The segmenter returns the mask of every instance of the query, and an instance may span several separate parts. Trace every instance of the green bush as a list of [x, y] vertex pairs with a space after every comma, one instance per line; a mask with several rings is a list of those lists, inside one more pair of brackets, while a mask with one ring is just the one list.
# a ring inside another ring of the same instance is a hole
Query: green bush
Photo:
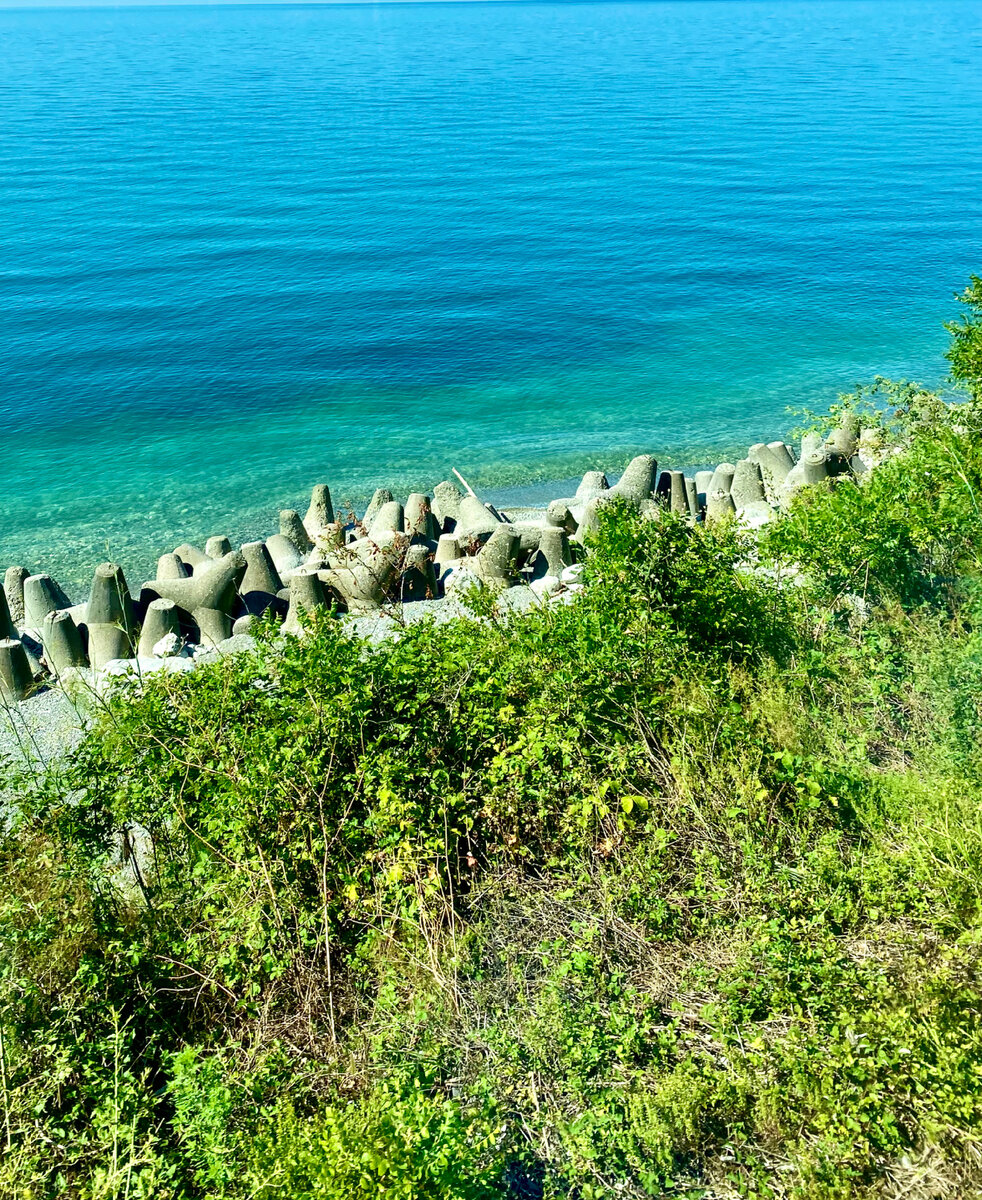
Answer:
[[982, 399], [982, 279], [973, 275], [967, 288], [956, 298], [967, 307], [969, 314], [960, 320], [947, 323], [946, 328], [952, 336], [952, 342], [946, 355], [951, 365], [951, 376], [956, 382], [965, 385], [975, 400]]

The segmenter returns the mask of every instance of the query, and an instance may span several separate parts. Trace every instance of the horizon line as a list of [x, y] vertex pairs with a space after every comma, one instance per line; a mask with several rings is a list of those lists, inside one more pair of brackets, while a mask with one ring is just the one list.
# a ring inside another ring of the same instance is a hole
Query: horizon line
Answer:
[[276, 7], [281, 8], [355, 7], [440, 5], [478, 5], [483, 4], [506, 5], [546, 4], [553, 6], [598, 4], [689, 3], [723, 3], [760, 2], [760, 0], [144, 0], [123, 0], [117, 4], [109, 0], [93, 3], [88, 0], [59, 0], [49, 3], [44, 0], [34, 3], [0, 4], [0, 12], [20, 12], [46, 10], [112, 11], [138, 9]]

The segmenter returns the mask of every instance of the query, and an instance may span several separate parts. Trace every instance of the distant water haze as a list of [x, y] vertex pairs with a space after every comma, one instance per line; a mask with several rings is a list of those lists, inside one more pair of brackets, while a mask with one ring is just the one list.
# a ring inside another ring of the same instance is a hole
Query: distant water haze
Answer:
[[685, 1], [623, 4], [433, 4], [0, 10], [0, 498], [0, 562], [47, 569], [77, 589], [108, 554], [128, 565], [133, 586], [165, 548], [220, 532], [245, 539], [274, 529], [279, 508], [302, 505], [312, 483], [330, 482], [336, 501], [360, 505], [376, 486], [427, 488], [457, 469], [491, 496], [603, 466], [613, 472], [644, 449], [675, 465], [703, 463], [789, 428], [788, 405], [820, 405], [876, 373], [940, 382], [953, 292], [982, 268], [982, 143], [978, 105], [982, 5], [974, 0]]

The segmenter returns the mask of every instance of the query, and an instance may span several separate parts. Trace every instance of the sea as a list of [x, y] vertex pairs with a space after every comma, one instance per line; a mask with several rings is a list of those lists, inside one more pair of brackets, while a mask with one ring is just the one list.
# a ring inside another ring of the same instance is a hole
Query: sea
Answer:
[[218, 533], [243, 541], [275, 531], [280, 508], [304, 506], [312, 484], [329, 483], [338, 509], [358, 509], [377, 486], [426, 491], [456, 468], [482, 496], [510, 502], [559, 493], [584, 469], [618, 470], [642, 450], [673, 466], [706, 465], [794, 428], [799, 408], [821, 408], [877, 374], [942, 386], [954, 296], [982, 266], [982, 3], [976, 0], [644, 0], [628, 3], [425, 3], [3, 9], [0, 13], [0, 563], [48, 571], [81, 595], [99, 561], [119, 560], [136, 588], [164, 550]]

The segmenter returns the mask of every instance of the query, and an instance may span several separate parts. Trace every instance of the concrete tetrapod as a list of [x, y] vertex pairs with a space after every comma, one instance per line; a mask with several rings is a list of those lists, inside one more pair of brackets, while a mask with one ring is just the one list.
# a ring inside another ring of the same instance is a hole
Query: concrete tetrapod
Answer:
[[159, 556], [157, 566], [156, 578], [160, 580], [190, 578], [191, 572], [184, 560], [175, 553], [170, 553]]
[[339, 594], [349, 611], [356, 614], [374, 611], [385, 603], [396, 571], [398, 554], [397, 548], [376, 545], [366, 539], [358, 546], [356, 554], [352, 555], [347, 564], [319, 571], [318, 575], [322, 582], [332, 588]]
[[375, 519], [385, 504], [390, 503], [394, 500], [392, 492], [386, 488], [378, 488], [374, 493], [361, 522], [366, 531], [370, 530]]
[[4, 587], [0, 586], [0, 639], [8, 639], [17, 637], [17, 633], [9, 608]]
[[246, 569], [239, 583], [238, 592], [247, 610], [261, 615], [284, 586], [277, 572], [267, 548], [264, 542], [251, 542], [243, 544], [241, 552], [246, 564]]
[[713, 471], [696, 471], [695, 478], [695, 487], [697, 495], [697, 503], [700, 514], [704, 515], [707, 503], [707, 498], [712, 479]]
[[806, 484], [817, 484], [829, 476], [829, 456], [823, 449], [816, 449], [803, 456], [799, 464], [801, 468], [802, 482]]
[[669, 507], [671, 512], [680, 515], [689, 516], [689, 506], [684, 473], [680, 471], [673, 470], [662, 473], [662, 479], [667, 473], [669, 477], [668, 488]]
[[574, 500], [580, 504], [584, 504], [588, 501], [602, 495], [609, 490], [610, 486], [607, 478], [604, 472], [595, 470], [586, 472], [576, 490]]
[[710, 524], [730, 514], [735, 513], [735, 506], [731, 494], [721, 489], [711, 490], [708, 497], [705, 517], [706, 523]]
[[734, 465], [728, 462], [719, 464], [713, 473], [709, 484], [708, 495], [719, 491], [730, 492], [736, 469]]
[[18, 565], [8, 567], [5, 573], [3, 586], [7, 598], [11, 619], [15, 626], [24, 624], [24, 584], [30, 573], [27, 569]]
[[452, 483], [448, 481], [442, 481], [436, 485], [433, 491], [433, 513], [441, 532], [452, 532], [460, 516], [460, 504], [463, 497], [459, 489]]
[[734, 464], [724, 463], [718, 465], [711, 479], [707, 496], [707, 502], [705, 519], [708, 524], [736, 511], [730, 491], [735, 472]]
[[223, 535], [216, 535], [208, 538], [205, 547], [205, 555], [211, 559], [219, 559], [232, 550], [231, 543], [228, 537]]
[[435, 572], [439, 577], [449, 564], [457, 561], [463, 556], [460, 545], [455, 533], [442, 534], [438, 540], [434, 563]]
[[311, 615], [317, 610], [329, 607], [329, 596], [317, 571], [307, 568], [299, 568], [291, 578], [289, 585], [289, 608], [282, 628], [284, 632], [300, 637], [304, 631], [302, 616]]
[[817, 447], [810, 441], [806, 443], [803, 438], [803, 452], [801, 457], [784, 481], [781, 494], [782, 501], [786, 503], [790, 500], [796, 490], [805, 485], [819, 483], [830, 475], [829, 463], [830, 457], [821, 442]]
[[780, 496], [782, 487], [791, 467], [787, 465], [790, 458], [785, 447], [781, 444], [785, 453], [781, 454], [768, 445], [759, 443], [749, 448], [747, 457], [760, 467], [766, 498], [774, 501]]
[[795, 464], [795, 458], [793, 453], [791, 447], [782, 441], [774, 441], [767, 444], [767, 447], [786, 471], [790, 471]]
[[39, 631], [47, 614], [59, 608], [60, 592], [54, 580], [47, 574], [30, 575], [24, 582], [24, 628]]
[[830, 453], [842, 459], [847, 461], [855, 455], [859, 446], [860, 422], [857, 414], [850, 412], [841, 413], [839, 426], [831, 432], [826, 442], [826, 446]]
[[436, 574], [428, 545], [422, 543], [418, 543], [408, 548], [401, 580], [401, 601], [406, 602], [437, 598], [438, 594]]
[[265, 544], [268, 553], [276, 573], [283, 582], [287, 584], [287, 573], [295, 570], [304, 564], [304, 558], [293, 541], [289, 538], [282, 534], [275, 534], [267, 538]]
[[740, 509], [749, 504], [765, 500], [765, 491], [761, 471], [759, 465], [748, 458], [743, 458], [736, 464], [730, 488], [730, 492], [736, 509]]
[[118, 625], [130, 634], [133, 628], [133, 610], [132, 601], [122, 568], [117, 563], [104, 563], [96, 568], [86, 608], [86, 624], [90, 627], [94, 625]]
[[334, 522], [323, 529], [318, 537], [316, 545], [308, 554], [305, 561], [307, 565], [313, 565], [345, 549], [346, 541], [345, 530], [339, 522]]
[[323, 529], [336, 521], [329, 487], [324, 484], [318, 484], [313, 487], [307, 512], [302, 522], [310, 538], [315, 541]]
[[137, 649], [138, 656], [144, 658], [154, 657], [154, 649], [160, 641], [170, 634], [180, 635], [180, 623], [178, 610], [173, 600], [161, 598], [151, 601], [147, 607]]
[[80, 632], [69, 611], [50, 612], [45, 618], [41, 631], [41, 640], [46, 663], [53, 676], [58, 677], [68, 668], [86, 667], [89, 661], [84, 649]]
[[188, 579], [156, 580], [145, 583], [144, 590], [162, 598], [173, 600], [178, 607], [189, 613], [197, 625], [203, 642], [216, 645], [231, 634], [231, 613], [237, 602], [237, 585], [244, 575], [247, 563], [241, 554], [233, 552], [216, 561], [210, 570]]
[[532, 577], [536, 579], [549, 575], [558, 577], [564, 568], [572, 564], [572, 555], [568, 536], [563, 529], [549, 526], [542, 530], [537, 553], [532, 563], [533, 568]]
[[89, 656], [93, 669], [100, 670], [109, 660], [131, 658], [133, 649], [133, 605], [121, 566], [114, 563], [104, 563], [96, 568], [86, 610], [86, 623], [89, 640]]
[[206, 554], [198, 548], [189, 543], [183, 543], [174, 549], [174, 553], [194, 571], [204, 565], [209, 565], [213, 560]]
[[468, 495], [461, 498], [459, 520], [455, 531], [462, 544], [474, 541], [486, 542], [502, 522], [486, 508], [476, 496]]
[[375, 540], [386, 534], [402, 533], [405, 526], [405, 512], [402, 504], [396, 501], [388, 501], [380, 507], [369, 529], [369, 536]]
[[500, 523], [471, 562], [468, 564], [484, 582], [507, 586], [514, 582], [514, 564], [520, 548], [520, 537], [508, 524]]
[[519, 564], [534, 556], [538, 548], [543, 529], [546, 527], [542, 520], [530, 520], [504, 521], [500, 522], [519, 537], [519, 546], [516, 557]]
[[568, 534], [576, 533], [577, 523], [568, 503], [560, 498], [551, 502], [546, 511], [546, 524], [562, 529]]
[[623, 498], [638, 506], [645, 500], [654, 497], [658, 466], [657, 461], [653, 456], [645, 454], [637, 456], [629, 463], [621, 477], [610, 491], [612, 495]]
[[297, 511], [292, 509], [287, 509], [279, 511], [279, 534], [292, 542], [299, 554], [306, 555], [313, 547], [313, 543]]
[[684, 479], [690, 519], [694, 523], [698, 521], [700, 514], [700, 509], [696, 487], [694, 478], [686, 477]]
[[20, 640], [14, 638], [0, 639], [0, 697], [7, 701], [19, 701], [25, 699], [33, 689], [33, 676], [29, 660], [25, 648]]
[[429, 497], [421, 493], [411, 493], [407, 500], [404, 511], [404, 531], [410, 538], [412, 542], [423, 541], [435, 541], [439, 535], [436, 526], [436, 522], [432, 512], [432, 504]]
[[583, 506], [581, 519], [572, 540], [582, 545], [586, 537], [597, 532], [600, 528], [599, 511], [603, 508], [609, 508], [615, 501], [610, 491], [602, 495], [591, 499]]

